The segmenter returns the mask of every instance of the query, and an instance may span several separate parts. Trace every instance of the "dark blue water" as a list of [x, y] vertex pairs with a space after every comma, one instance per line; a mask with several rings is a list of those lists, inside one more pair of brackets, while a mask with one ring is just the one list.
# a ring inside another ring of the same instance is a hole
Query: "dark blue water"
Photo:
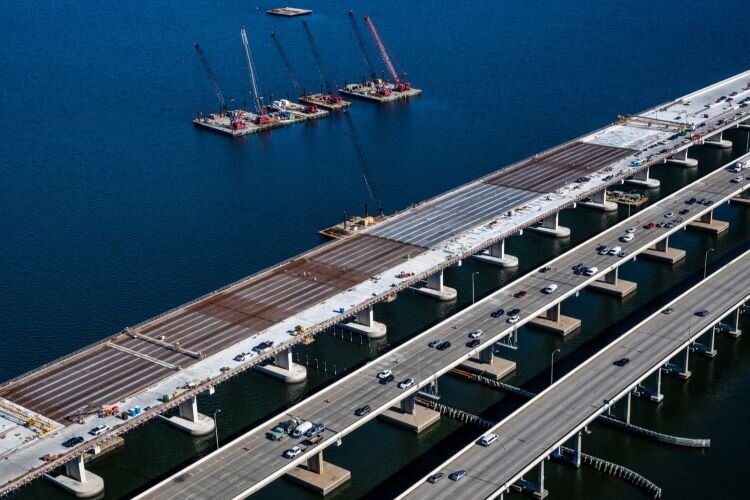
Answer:
[[[294, 96], [292, 84], [268, 34], [274, 30], [308, 89], [322, 84], [299, 19], [269, 17], [263, 11], [278, 4], [216, 1], [105, 4], [88, 0], [47, 2], [11, 0], [0, 6], [0, 334], [0, 380], [6, 379], [319, 243], [316, 231], [338, 220], [343, 210], [357, 213], [369, 198], [344, 120], [334, 117], [236, 141], [192, 128], [190, 121], [197, 111], [213, 110], [217, 105], [193, 51], [193, 42], [200, 41], [226, 93], [238, 106], [247, 100], [248, 83], [239, 34], [240, 25], [246, 25], [264, 95]], [[383, 107], [357, 101], [351, 110], [371, 166], [373, 181], [387, 211], [395, 210], [615, 120], [617, 114], [637, 111], [747, 69], [745, 3], [739, 1], [583, 2], [492, 2], [389, 3], [368, 1], [299, 3], [317, 10], [307, 18], [332, 81], [354, 81], [367, 73], [346, 13], [371, 14], [396, 63], [425, 94], [409, 103]], [[123, 495], [207, 446], [185, 439], [172, 456], [157, 455], [147, 469], [129, 477], [120, 462], [106, 478], [114, 496]], [[280, 400], [224, 395], [238, 406], [234, 430], [240, 429], [250, 408], [256, 417], [277, 408]], [[404, 336], [451, 309], [415, 305], [398, 300], [389, 319], [397, 321], [419, 307], [424, 320], [403, 327]], [[155, 452], [149, 439], [135, 437], [122, 453]], [[711, 451], [710, 463], [734, 467], [738, 456]], [[508, 276], [483, 277], [487, 291]], [[370, 489], [394, 472], [385, 467], [383, 475], [370, 479]], [[611, 306], [602, 320], [615, 320], [617, 309]], [[164, 429], [153, 427], [147, 435], [164, 437]], [[419, 451], [425, 452], [432, 441], [421, 438]], [[245, 386], [264, 383], [251, 375]], [[415, 438], [402, 436], [416, 452]], [[370, 43], [369, 54], [378, 62], [376, 49]], [[712, 243], [699, 239], [697, 251]], [[661, 270], [664, 284], [672, 274]]]

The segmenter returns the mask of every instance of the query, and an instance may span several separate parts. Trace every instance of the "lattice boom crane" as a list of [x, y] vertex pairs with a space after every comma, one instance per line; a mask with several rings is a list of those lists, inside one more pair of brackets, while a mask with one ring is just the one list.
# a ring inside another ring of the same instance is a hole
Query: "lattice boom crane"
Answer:
[[402, 83], [393, 65], [385, 47], [370, 17], [365, 15], [364, 19], [380, 52], [382, 58], [395, 84], [399, 84]]
[[211, 67], [204, 52], [197, 41], [194, 45], [199, 60], [207, 74], [220, 105], [220, 112], [223, 114], [227, 112], [227, 107], [224, 95], [218, 83], [216, 76]]

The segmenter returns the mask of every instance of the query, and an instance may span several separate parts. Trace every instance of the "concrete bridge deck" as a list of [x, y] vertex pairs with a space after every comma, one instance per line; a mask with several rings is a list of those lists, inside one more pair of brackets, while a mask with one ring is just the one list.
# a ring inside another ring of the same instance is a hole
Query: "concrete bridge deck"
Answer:
[[[410, 208], [360, 235], [321, 246], [142, 323], [112, 337], [0, 385], [0, 396], [55, 421], [62, 435], [80, 435], [76, 420], [94, 415], [101, 405], [123, 401], [125, 407], [136, 405], [154, 408], [134, 420], [150, 418], [179, 402], [161, 403], [158, 398], [186, 387], [198, 387], [181, 393], [188, 396], [249, 368], [271, 355], [250, 357], [246, 362], [236, 363], [231, 358], [262, 341], [273, 340], [278, 348], [288, 347], [347, 318], [445, 268], [585, 198], [702, 140], [671, 136], [683, 121], [664, 127], [661, 121], [650, 127], [636, 120], [612, 125], [498, 171]], [[58, 463], [42, 463], [38, 457], [49, 451], [71, 458], [91, 445], [91, 441], [69, 451], [49, 436], [6, 453], [6, 466], [0, 474], [0, 494], [36, 477]], [[734, 127], [748, 118], [735, 105], [724, 102], [707, 110], [711, 118], [693, 124], [707, 134]], [[698, 92], [691, 105], [715, 102], [715, 95], [738, 92], [735, 103], [749, 95], [750, 70]], [[110, 434], [122, 433], [139, 422], [113, 419], [105, 421], [114, 428]], [[292, 334], [297, 324], [306, 328], [304, 336]], [[405, 279], [396, 277], [402, 270], [411, 275]], [[653, 109], [640, 114], [647, 122]], [[584, 175], [590, 179], [582, 183], [573, 182]], [[643, 160], [639, 166], [630, 165], [635, 158]], [[164, 346], [179, 344], [183, 351]]]

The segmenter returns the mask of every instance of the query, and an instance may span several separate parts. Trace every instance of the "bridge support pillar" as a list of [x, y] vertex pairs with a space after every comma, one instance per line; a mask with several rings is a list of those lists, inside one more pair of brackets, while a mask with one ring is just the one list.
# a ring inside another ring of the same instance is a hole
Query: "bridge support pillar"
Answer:
[[747, 206], [750, 205], [750, 189], [746, 189], [739, 194], [741, 195], [736, 196], [731, 199], [731, 203], [734, 205], [743, 205]]
[[299, 465], [285, 475], [286, 478], [311, 490], [322, 495], [327, 495], [344, 483], [350, 480], [351, 476], [351, 472], [328, 462], [325, 462], [323, 458], [323, 450], [309, 458], [305, 465]]
[[713, 358], [717, 356], [717, 351], [715, 348], [715, 335], [717, 330], [716, 326], [705, 333], [703, 337], [704, 341], [699, 343], [698, 341], [693, 344], [693, 349], [697, 352], [704, 356], [709, 358]]
[[732, 142], [728, 140], [723, 139], [723, 131], [706, 138], [703, 142], [704, 145], [713, 147], [717, 148], [728, 149], [732, 147]]
[[453, 288], [444, 285], [444, 273], [442, 269], [440, 271], [428, 277], [424, 286], [420, 287], [412, 287], [412, 290], [420, 294], [443, 301], [454, 301], [457, 297], [457, 291]]
[[631, 419], [631, 394], [630, 391], [624, 399], [625, 408], [624, 409], [624, 420], [629, 426]]
[[654, 260], [655, 260], [674, 264], [684, 259], [686, 255], [686, 251], [685, 250], [673, 248], [669, 246], [669, 236], [657, 242], [655, 246], [644, 251], [639, 255]]
[[516, 370], [516, 363], [506, 359], [498, 357], [494, 355], [494, 345], [491, 345], [481, 350], [477, 351], [476, 355], [459, 365], [459, 369], [463, 370], [496, 380], [498, 380]]
[[81, 455], [66, 463], [64, 473], [56, 476], [45, 475], [45, 478], [78, 498], [90, 498], [100, 495], [104, 490], [104, 482], [101, 477], [86, 470], [84, 465], [83, 456]]
[[411, 395], [401, 400], [399, 407], [392, 407], [378, 416], [385, 421], [414, 432], [419, 433], [439, 421], [440, 417], [440, 412], [416, 404], [415, 395]]
[[691, 372], [689, 370], [689, 364], [690, 346], [687, 346], [682, 352], [677, 355], [677, 370], [680, 371], [675, 371], [675, 375], [679, 378], [683, 380], [687, 380], [691, 376]]
[[582, 432], [578, 432], [574, 439], [574, 451], [572, 463], [576, 468], [580, 468], [582, 463]]
[[255, 369], [265, 374], [281, 380], [289, 384], [294, 384], [304, 382], [307, 377], [307, 371], [305, 367], [293, 362], [291, 347], [276, 354], [273, 364], [263, 365], [256, 365]]
[[590, 284], [587, 288], [591, 290], [597, 291], [618, 297], [623, 298], [636, 290], [637, 286], [635, 282], [619, 279], [618, 272], [618, 268], [614, 268], [601, 279]]
[[646, 168], [635, 173], [632, 178], [626, 179], [626, 182], [632, 184], [648, 188], [658, 188], [660, 185], [660, 181], [657, 179], [650, 178], [650, 168]]
[[386, 325], [374, 320], [373, 305], [357, 313], [354, 320], [340, 325], [342, 328], [357, 334], [373, 339], [381, 338], [385, 336], [387, 331]]
[[688, 158], [688, 149], [686, 148], [666, 160], [666, 163], [680, 166], [690, 168], [698, 166], [698, 159]]
[[211, 417], [199, 413], [197, 403], [197, 397], [194, 396], [178, 405], [178, 415], [169, 417], [160, 415], [159, 418], [173, 426], [193, 436], [203, 436], [209, 434], [214, 431], [215, 423]]
[[545, 499], [548, 495], [548, 491], [544, 487], [544, 465], [545, 459], [540, 462], [536, 467], [534, 471], [534, 481], [527, 481], [527, 484], [531, 491], [534, 498], [539, 499]]
[[731, 329], [725, 332], [726, 334], [733, 338], [739, 338], [742, 333], [739, 327], [740, 309], [736, 309], [732, 314], [731, 324]]
[[571, 233], [570, 229], [559, 225], [559, 212], [558, 212], [547, 217], [540, 222], [539, 225], [529, 227], [528, 230], [533, 231], [548, 236], [558, 238], [565, 238], [569, 237]]
[[637, 387], [637, 395], [645, 394], [651, 402], [660, 403], [663, 401], [664, 397], [661, 391], [661, 380], [662, 368], [659, 368], [650, 376], [653, 380], [653, 387], [647, 387], [645, 378]]
[[536, 328], [564, 336], [580, 328], [581, 324], [581, 320], [573, 317], [565, 316], [561, 314], [561, 304], [559, 303], [550, 308], [542, 315], [529, 321], [528, 325], [532, 326]]
[[600, 191], [593, 194], [590, 200], [579, 202], [578, 205], [581, 206], [598, 210], [608, 212], [618, 211], [618, 207], [617, 203], [607, 201], [606, 196], [606, 189]]
[[493, 244], [487, 249], [473, 256], [474, 259], [482, 262], [495, 265], [506, 268], [513, 268], [518, 267], [518, 258], [514, 256], [505, 253], [505, 241], [504, 239]]
[[717, 220], [713, 218], [713, 210], [710, 211], [701, 216], [698, 220], [687, 224], [687, 228], [711, 233], [715, 235], [721, 234], [728, 229], [730, 223], [723, 221]]

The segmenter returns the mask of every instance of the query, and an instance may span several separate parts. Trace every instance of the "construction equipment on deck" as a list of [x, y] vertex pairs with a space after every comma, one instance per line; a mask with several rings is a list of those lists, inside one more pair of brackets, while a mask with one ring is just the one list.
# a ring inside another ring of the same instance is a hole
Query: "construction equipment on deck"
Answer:
[[226, 101], [215, 74], [210, 65], [204, 52], [198, 42], [194, 42], [194, 47], [199, 60], [201, 64], [208, 76], [215, 94], [220, 105], [220, 114], [227, 114], [227, 108]]
[[402, 92], [411, 89], [411, 84], [405, 81], [407, 75], [403, 74], [403, 79], [399, 77], [384, 45], [376, 29], [374, 24], [369, 16], [365, 16], [364, 19], [369, 29], [378, 48], [382, 58], [392, 78], [397, 90]]
[[22, 408], [7, 401], [0, 400], [0, 412], [9, 419], [32, 430], [36, 433], [37, 437], [41, 437], [54, 430], [54, 425], [31, 413]]
[[306, 20], [302, 20], [302, 23], [315, 60], [321, 77], [326, 88], [327, 93], [335, 97], [335, 89], [332, 89], [331, 84], [315, 40]]
[[241, 37], [245, 54], [251, 88], [250, 89], [254, 105], [254, 109], [257, 115], [256, 122], [258, 124], [267, 124], [271, 122], [271, 118], [265, 113], [265, 109], [262, 103], [262, 96], [259, 91], [253, 60], [244, 26], [241, 26]]
[[271, 36], [273, 40], [275, 46], [285, 66], [290, 77], [295, 90], [300, 91], [300, 87], [298, 75], [291, 62], [281, 45], [277, 37], [275, 32], [271, 32]]
[[352, 10], [350, 10], [349, 15], [359, 46], [365, 62], [370, 72], [370, 75], [373, 80], [377, 79], [377, 74], [372, 61], [366, 49], [363, 37], [359, 28], [357, 24], [356, 18]]

